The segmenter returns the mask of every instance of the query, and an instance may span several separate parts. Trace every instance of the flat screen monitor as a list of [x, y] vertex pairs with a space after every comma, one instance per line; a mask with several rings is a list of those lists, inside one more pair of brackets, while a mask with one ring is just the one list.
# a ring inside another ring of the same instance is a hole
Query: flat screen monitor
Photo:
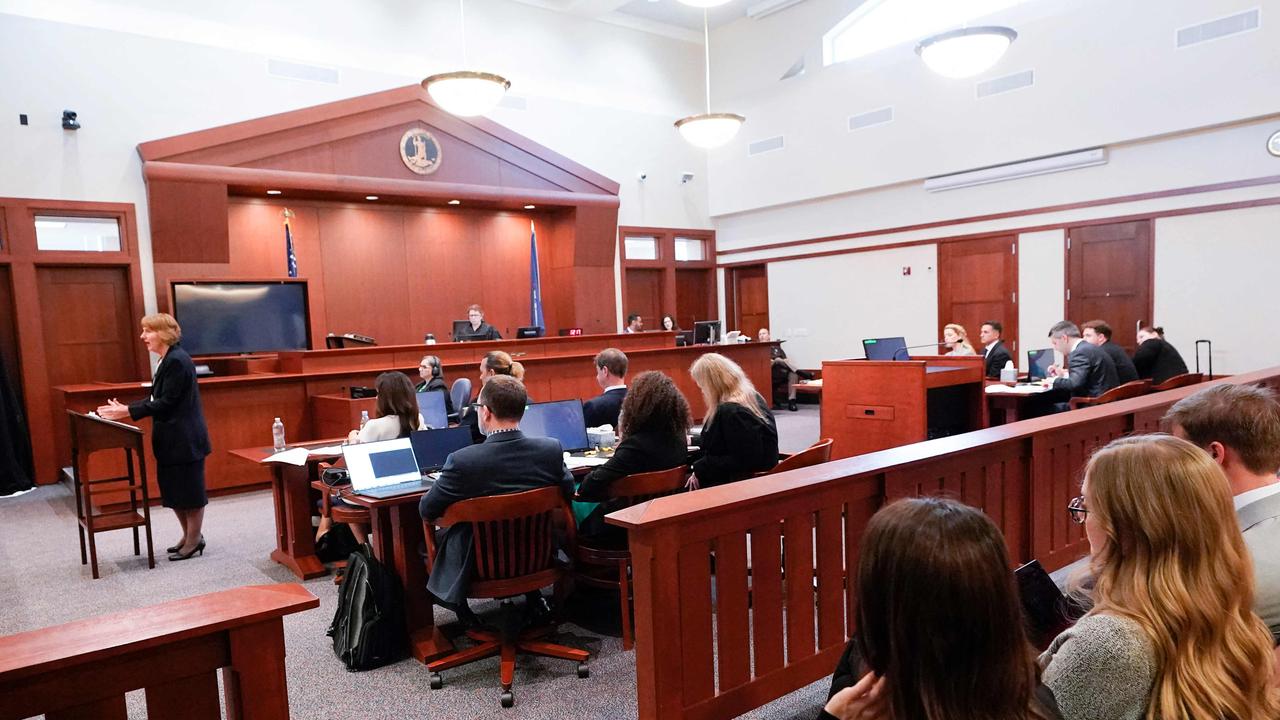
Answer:
[[343, 445], [343, 455], [354, 490], [359, 492], [420, 478], [420, 473], [409, 437], [389, 440], [348, 445]]
[[445, 399], [445, 390], [436, 390], [434, 391], [416, 393], [419, 411], [428, 427], [433, 429], [448, 427], [448, 417]]
[[297, 281], [278, 281], [274, 282], [173, 282], [171, 286], [175, 318], [182, 327], [182, 346], [193, 356], [309, 349], [310, 332], [306, 282]]
[[905, 339], [901, 337], [889, 337], [887, 338], [879, 338], [863, 339], [864, 356], [868, 360], [875, 360], [886, 361], [911, 359], [906, 349]]
[[695, 344], [715, 344], [721, 337], [721, 321], [696, 321], [693, 328]]
[[1055, 363], [1055, 354], [1053, 348], [1027, 350], [1028, 366], [1028, 380], [1033, 381], [1045, 379], [1048, 375], [1048, 368]]
[[410, 436], [414, 455], [421, 473], [435, 472], [441, 469], [452, 452], [472, 444], [471, 429], [465, 425], [456, 427], [414, 431]]
[[516, 337], [520, 339], [537, 338], [543, 336], [543, 328], [539, 326], [526, 326], [517, 328]]
[[677, 331], [675, 337], [677, 347], [678, 346], [688, 346], [694, 344], [694, 330], [682, 331]]
[[471, 323], [467, 320], [456, 320], [452, 322], [452, 339], [456, 342], [465, 341], [468, 337], [471, 331]]
[[527, 435], [535, 437], [553, 437], [560, 441], [563, 451], [574, 452], [590, 449], [581, 401], [577, 399], [529, 404], [519, 425], [520, 430]]

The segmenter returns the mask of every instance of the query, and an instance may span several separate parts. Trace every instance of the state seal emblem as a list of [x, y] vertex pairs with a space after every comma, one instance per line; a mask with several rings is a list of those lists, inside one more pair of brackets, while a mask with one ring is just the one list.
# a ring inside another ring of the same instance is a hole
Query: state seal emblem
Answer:
[[413, 172], [422, 175], [427, 175], [434, 172], [439, 168], [441, 161], [441, 149], [438, 142], [431, 133], [420, 128], [414, 128], [405, 132], [400, 141], [399, 151], [403, 162]]

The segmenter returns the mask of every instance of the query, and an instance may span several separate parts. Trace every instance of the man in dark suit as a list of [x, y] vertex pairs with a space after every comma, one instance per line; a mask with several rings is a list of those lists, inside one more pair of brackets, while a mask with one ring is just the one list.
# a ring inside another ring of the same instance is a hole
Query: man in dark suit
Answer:
[[1061, 321], [1053, 326], [1048, 334], [1053, 348], [1067, 358], [1066, 367], [1050, 366], [1049, 372], [1054, 390], [1067, 392], [1070, 397], [1096, 397], [1120, 384], [1114, 364], [1106, 353], [1098, 347], [1084, 341], [1077, 326], [1069, 321]]
[[984, 321], [980, 328], [979, 339], [984, 347], [985, 365], [985, 375], [989, 378], [1000, 378], [1000, 372], [1008, 362], [1012, 361], [1012, 356], [1002, 341], [1002, 324], [996, 320]]
[[1133, 362], [1121, 347], [1112, 341], [1113, 333], [1112, 329], [1105, 321], [1099, 320], [1085, 322], [1082, 328], [1082, 337], [1085, 341], [1102, 349], [1112, 360], [1116, 368], [1119, 383], [1123, 384], [1139, 379], [1138, 372]]
[[596, 380], [603, 392], [582, 405], [586, 427], [595, 427], [607, 424], [617, 428], [622, 404], [627, 392], [625, 379], [628, 369], [628, 357], [621, 351], [614, 348], [606, 348], [595, 356]]
[[[485, 442], [455, 451], [448, 457], [438, 479], [420, 502], [420, 515], [429, 521], [440, 518], [453, 503], [472, 498], [513, 493], [549, 486], [559, 486], [567, 501], [574, 492], [572, 475], [564, 463], [560, 444], [556, 439], [527, 437], [517, 428], [528, 400], [523, 384], [511, 376], [494, 376], [485, 383], [479, 397], [477, 410], [481, 429], [486, 436]], [[437, 556], [427, 584], [428, 590], [446, 606], [456, 610], [463, 619], [470, 616], [465, 603], [474, 561], [473, 535], [470, 524], [462, 523], [437, 532]], [[542, 597], [535, 592], [530, 595], [530, 600], [538, 601]]]

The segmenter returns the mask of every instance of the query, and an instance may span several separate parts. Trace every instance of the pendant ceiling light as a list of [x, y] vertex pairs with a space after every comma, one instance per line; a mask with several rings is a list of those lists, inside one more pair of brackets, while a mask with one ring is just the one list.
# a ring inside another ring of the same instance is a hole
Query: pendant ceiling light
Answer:
[[704, 8], [704, 45], [706, 113], [683, 118], [675, 122], [675, 126], [688, 143], [700, 148], [709, 149], [725, 144], [733, 138], [745, 121], [745, 117], [734, 113], [712, 113], [710, 109], [710, 77], [709, 34], [706, 8]]
[[948, 78], [964, 78], [976, 75], [992, 67], [1000, 60], [1017, 36], [1016, 32], [1010, 28], [998, 26], [984, 26], [958, 29], [932, 36], [920, 42], [916, 47], [916, 51], [928, 67], [935, 72]]
[[[498, 74], [466, 70], [431, 75], [420, 83], [428, 92], [434, 101], [446, 111], [458, 116], [467, 117], [482, 115], [493, 109], [502, 99], [511, 82]], [[460, 35], [463, 53], [463, 65], [467, 66], [467, 57], [465, 33], [465, 17], [463, 9], [463, 0], [459, 0]]]

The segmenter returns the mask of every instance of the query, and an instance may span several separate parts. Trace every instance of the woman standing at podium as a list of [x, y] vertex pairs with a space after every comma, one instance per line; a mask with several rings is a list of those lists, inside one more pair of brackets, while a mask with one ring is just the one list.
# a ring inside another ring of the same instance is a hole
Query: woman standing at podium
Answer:
[[153, 417], [153, 451], [157, 464], [156, 472], [163, 505], [174, 510], [183, 531], [182, 539], [167, 549], [171, 561], [184, 560], [203, 553], [206, 544], [202, 534], [202, 522], [207, 499], [205, 485], [205, 459], [211, 448], [198, 390], [195, 368], [190, 356], [179, 344], [182, 329], [170, 314], [160, 313], [143, 317], [141, 338], [149, 352], [160, 355], [149, 398], [126, 405], [113, 398], [96, 412], [109, 421]]

